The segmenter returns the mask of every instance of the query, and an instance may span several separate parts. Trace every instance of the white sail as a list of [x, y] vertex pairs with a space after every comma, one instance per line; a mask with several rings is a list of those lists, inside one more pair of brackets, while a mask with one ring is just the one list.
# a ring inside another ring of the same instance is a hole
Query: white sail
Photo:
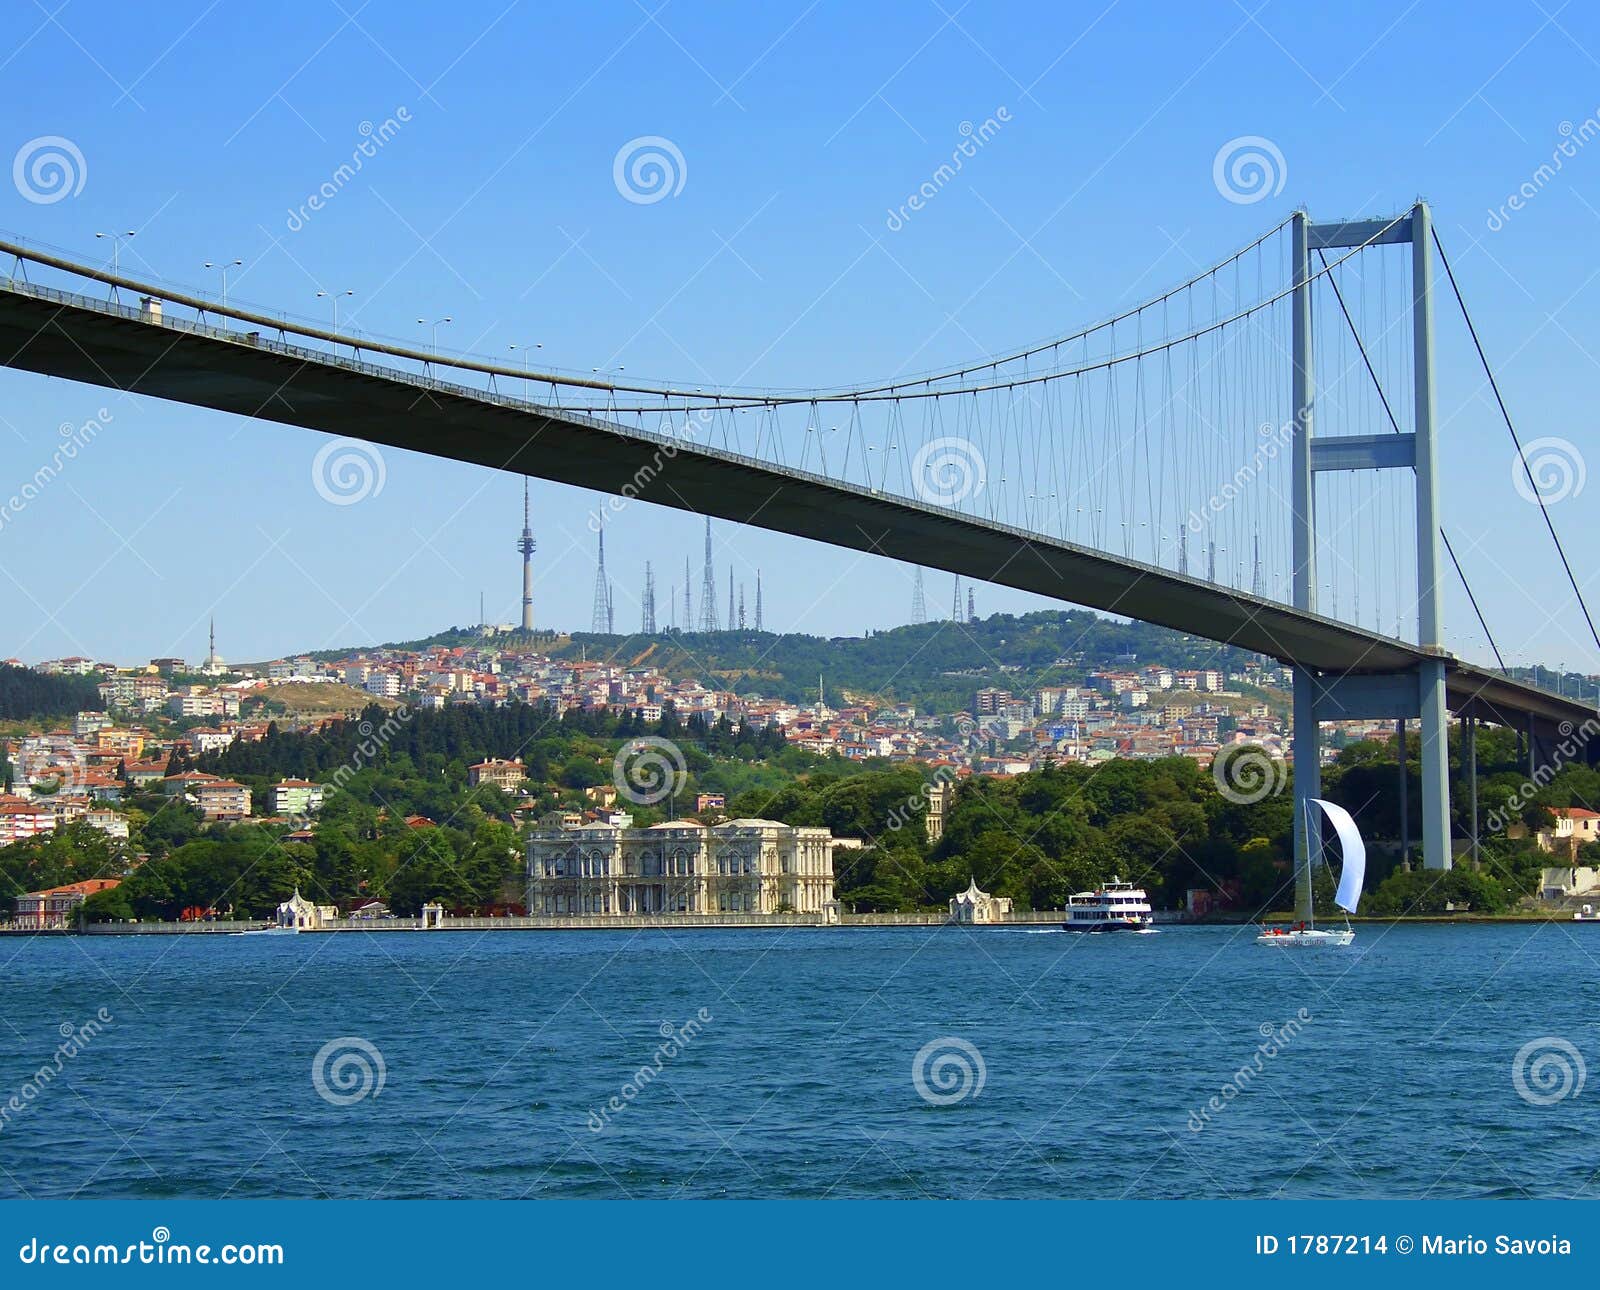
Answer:
[[1348, 811], [1334, 803], [1313, 797], [1310, 801], [1320, 808], [1333, 825], [1340, 843], [1342, 868], [1335, 898], [1336, 903], [1347, 912], [1356, 912], [1364, 881], [1366, 855], [1364, 842], [1357, 825]]

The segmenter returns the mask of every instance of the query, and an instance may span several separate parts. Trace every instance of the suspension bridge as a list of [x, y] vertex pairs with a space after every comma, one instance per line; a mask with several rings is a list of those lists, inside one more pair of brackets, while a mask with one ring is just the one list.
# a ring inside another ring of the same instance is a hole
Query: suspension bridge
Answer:
[[[972, 363], [859, 387], [773, 390], [615, 380], [431, 352], [246, 309], [13, 241], [0, 241], [13, 266], [0, 285], [0, 361], [6, 366], [473, 463], [748, 524], [1042, 594], [1256, 651], [1294, 667], [1294, 793], [1301, 800], [1320, 791], [1320, 722], [1357, 718], [1419, 723], [1423, 863], [1438, 870], [1452, 863], [1447, 733], [1450, 713], [1460, 718], [1470, 787], [1469, 844], [1477, 848], [1476, 727], [1486, 721], [1514, 728], [1526, 747], [1529, 774], [1571, 755], [1593, 758], [1594, 707], [1509, 676], [1440, 510], [1436, 301], [1456, 304], [1517, 451], [1522, 447], [1423, 202], [1394, 217], [1318, 224], [1302, 211], [1176, 286], [1080, 330]], [[1444, 595], [1456, 586], [1495, 665], [1458, 658], [1445, 648]], [[1595, 629], [1538, 487], [1532, 488], [1589, 633]]]

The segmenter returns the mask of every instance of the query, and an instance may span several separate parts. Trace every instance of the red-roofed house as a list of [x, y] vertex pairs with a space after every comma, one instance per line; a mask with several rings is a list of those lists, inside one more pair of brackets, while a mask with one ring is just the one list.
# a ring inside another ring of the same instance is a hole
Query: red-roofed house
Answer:
[[120, 879], [103, 879], [92, 879], [25, 894], [17, 898], [13, 925], [32, 930], [52, 930], [66, 927], [70, 924], [73, 913], [90, 895], [119, 886]]

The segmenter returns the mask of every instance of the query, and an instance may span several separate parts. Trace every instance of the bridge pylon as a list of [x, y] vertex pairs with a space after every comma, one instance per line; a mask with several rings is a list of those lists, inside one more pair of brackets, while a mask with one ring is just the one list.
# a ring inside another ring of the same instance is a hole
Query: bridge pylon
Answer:
[[[1423, 857], [1427, 869], [1445, 870], [1451, 867], [1446, 685], [1440, 587], [1440, 528], [1434, 386], [1434, 330], [1431, 214], [1426, 202], [1419, 202], [1402, 219], [1313, 223], [1305, 211], [1295, 212], [1292, 223], [1293, 290], [1292, 301], [1292, 474], [1293, 602], [1295, 609], [1316, 612], [1316, 476], [1325, 471], [1411, 469], [1415, 471], [1416, 563], [1418, 598], [1418, 645], [1431, 656], [1409, 673], [1321, 672], [1303, 666], [1295, 667], [1293, 740], [1295, 817], [1296, 903], [1302, 917], [1310, 912], [1310, 874], [1306, 800], [1321, 793], [1320, 721], [1356, 718], [1416, 719], [1420, 724]], [[1321, 277], [1312, 267], [1312, 252], [1400, 242], [1412, 246], [1413, 429], [1396, 434], [1340, 436], [1318, 440], [1314, 434], [1315, 388], [1312, 342], [1312, 290]]]

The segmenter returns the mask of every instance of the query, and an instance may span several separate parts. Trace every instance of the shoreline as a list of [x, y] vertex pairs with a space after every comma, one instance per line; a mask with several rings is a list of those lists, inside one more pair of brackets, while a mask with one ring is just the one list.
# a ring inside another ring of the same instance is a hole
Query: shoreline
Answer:
[[[595, 919], [512, 916], [493, 918], [448, 918], [425, 928], [420, 919], [338, 920], [316, 928], [280, 929], [266, 920], [195, 923], [161, 922], [102, 924], [43, 929], [0, 927], [0, 936], [234, 936], [252, 934], [307, 934], [453, 932], [584, 932], [661, 930], [721, 931], [771, 929], [808, 929], [838, 931], [893, 928], [1010, 929], [1064, 929], [1065, 911], [1043, 911], [986, 923], [958, 922], [940, 914], [845, 914], [835, 923], [797, 914], [738, 917], [663, 915]], [[1349, 923], [1365, 925], [1582, 925], [1586, 920], [1575, 920], [1569, 912], [1478, 915], [1463, 913], [1385, 917], [1351, 916]], [[1161, 931], [1175, 928], [1273, 926], [1294, 921], [1287, 916], [1256, 919], [1240, 917], [1159, 917], [1155, 923]]]

